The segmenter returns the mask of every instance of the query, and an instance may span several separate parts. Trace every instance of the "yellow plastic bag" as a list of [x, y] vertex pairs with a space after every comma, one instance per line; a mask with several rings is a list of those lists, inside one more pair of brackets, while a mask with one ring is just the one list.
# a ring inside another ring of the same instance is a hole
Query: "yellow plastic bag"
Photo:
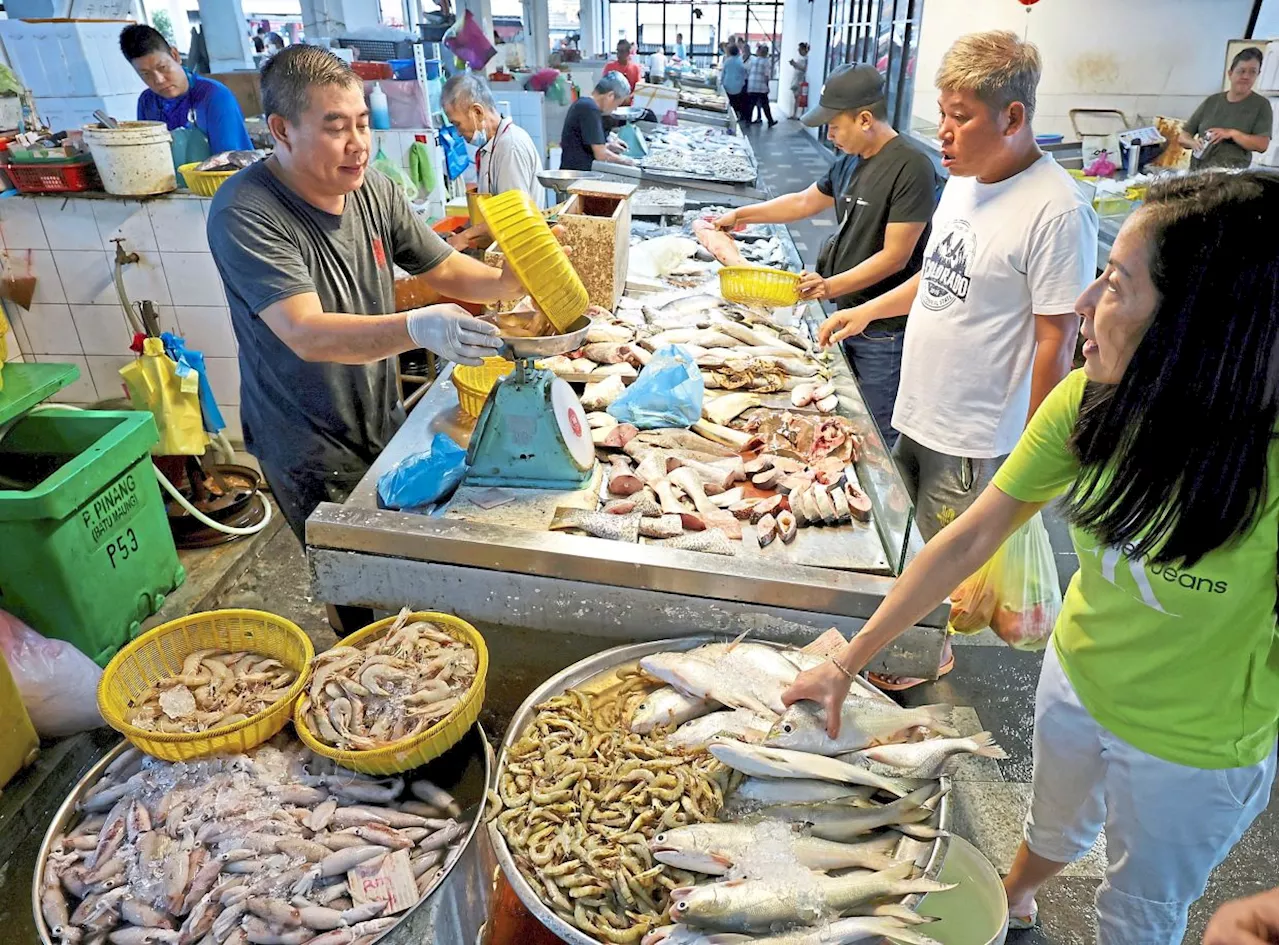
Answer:
[[151, 411], [160, 433], [159, 441], [152, 447], [152, 455], [202, 455], [209, 441], [203, 423], [199, 399], [199, 374], [189, 369], [180, 374], [176, 363], [165, 354], [163, 342], [158, 338], [145, 338], [142, 357], [120, 370], [135, 409]]
[[988, 626], [1007, 644], [1017, 649], [1038, 650], [1045, 647], [1063, 604], [1051, 545], [1041, 515], [1037, 514], [1009, 537], [986, 564], [962, 583], [951, 595], [950, 629], [958, 633], [976, 633]]

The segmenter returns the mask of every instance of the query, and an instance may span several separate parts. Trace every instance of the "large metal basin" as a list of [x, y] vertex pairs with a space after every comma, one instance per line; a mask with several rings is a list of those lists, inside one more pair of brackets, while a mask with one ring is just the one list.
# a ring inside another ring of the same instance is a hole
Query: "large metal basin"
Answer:
[[[493, 750], [478, 722], [458, 744], [429, 764], [405, 775], [425, 777], [452, 793], [471, 821], [468, 832], [442, 869], [433, 887], [398, 922], [378, 939], [379, 945], [418, 945], [429, 942], [473, 942], [486, 914], [492, 866], [492, 853], [473, 849], [481, 837], [485, 793], [494, 769]], [[105, 770], [130, 744], [123, 740], [88, 771], [60, 806], [48, 828], [38, 854], [37, 867], [32, 878], [32, 907], [41, 945], [55, 945], [40, 909], [42, 872], [55, 838], [66, 830], [76, 815], [76, 806], [82, 796], [99, 780]]]
[[[648, 642], [609, 649], [578, 662], [552, 677], [531, 693], [514, 716], [501, 745], [494, 781], [496, 785], [507, 762], [508, 749], [519, 738], [535, 715], [535, 706], [571, 688], [578, 687], [652, 653], [687, 650], [711, 642], [726, 641], [730, 638], [706, 635]], [[499, 864], [512, 887], [530, 913], [569, 945], [607, 945], [564, 921], [547, 906], [522, 876], [494, 820], [486, 828]], [[927, 877], [936, 878], [943, 865], [950, 838], [943, 837], [926, 844], [904, 837], [898, 849], [899, 854], [913, 846], [921, 850], [915, 862]], [[950, 821], [949, 797], [944, 793], [936, 814], [928, 823], [946, 830]], [[914, 909], [923, 897], [913, 894], [902, 901]], [[949, 778], [942, 779], [944, 789], [949, 786]]]

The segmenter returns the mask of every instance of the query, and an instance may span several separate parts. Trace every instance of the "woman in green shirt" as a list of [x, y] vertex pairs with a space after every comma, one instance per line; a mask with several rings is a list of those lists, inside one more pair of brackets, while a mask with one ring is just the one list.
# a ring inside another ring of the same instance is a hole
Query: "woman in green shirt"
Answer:
[[1097, 895], [1098, 943], [1180, 944], [1190, 903], [1201, 895], [1209, 875], [1266, 805], [1275, 770], [1278, 705], [1277, 640], [1277, 210], [1280, 188], [1274, 175], [1207, 172], [1157, 184], [1118, 234], [1106, 271], [1080, 296], [1086, 366], [1065, 378], [1039, 408], [1010, 457], [974, 505], [921, 550], [861, 632], [831, 661], [801, 675], [783, 700], [822, 703], [833, 730], [853, 673], [991, 557], [1005, 539], [1047, 503], [1061, 496], [1079, 561], [1043, 664], [1035, 710], [1033, 796], [1022, 843], [1005, 883], [1013, 928], [1035, 923], [1035, 893], [1041, 884], [1087, 852], [1105, 825], [1109, 868]]

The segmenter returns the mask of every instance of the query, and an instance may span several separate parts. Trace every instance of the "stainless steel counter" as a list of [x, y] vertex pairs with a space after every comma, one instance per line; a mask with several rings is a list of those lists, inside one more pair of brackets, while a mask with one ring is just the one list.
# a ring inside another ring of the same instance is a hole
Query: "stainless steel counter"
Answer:
[[[921, 547], [905, 487], [874, 426], [843, 355], [837, 355], [833, 374], [844, 412], [865, 435], [857, 472], [872, 501], [878, 554], [865, 570], [840, 570], [796, 564], [744, 554], [728, 557], [558, 533], [377, 509], [376, 479], [399, 459], [423, 448], [438, 431], [465, 446], [473, 423], [461, 413], [449, 371], [442, 373], [345, 504], [323, 503], [307, 522], [308, 553], [318, 593], [328, 602], [393, 610], [405, 605], [453, 612], [466, 619], [502, 626], [597, 637], [617, 644], [712, 632], [736, 634], [748, 629], [759, 639], [804, 643], [832, 625], [848, 636], [858, 630], [879, 604], [908, 559]], [[873, 663], [873, 668], [901, 674], [932, 675], [936, 669], [949, 607], [942, 603]], [[802, 316], [812, 329], [823, 315], [811, 304]], [[787, 235], [789, 252], [799, 259]]]

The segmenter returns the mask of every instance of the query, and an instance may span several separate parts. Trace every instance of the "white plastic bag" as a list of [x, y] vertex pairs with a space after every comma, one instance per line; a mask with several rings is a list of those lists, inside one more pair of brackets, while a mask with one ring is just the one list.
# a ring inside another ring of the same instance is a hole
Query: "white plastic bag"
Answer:
[[100, 727], [105, 724], [97, 708], [96, 695], [102, 669], [70, 643], [44, 637], [7, 612], [0, 610], [0, 649], [37, 733], [43, 737], [60, 737]]

